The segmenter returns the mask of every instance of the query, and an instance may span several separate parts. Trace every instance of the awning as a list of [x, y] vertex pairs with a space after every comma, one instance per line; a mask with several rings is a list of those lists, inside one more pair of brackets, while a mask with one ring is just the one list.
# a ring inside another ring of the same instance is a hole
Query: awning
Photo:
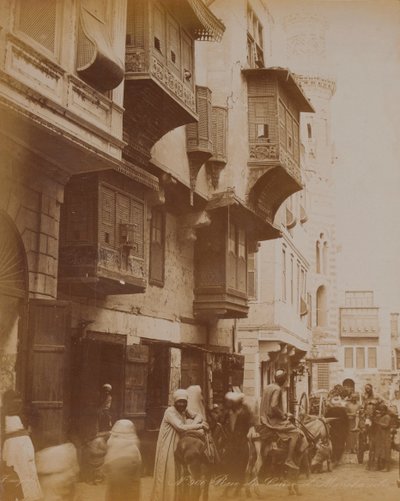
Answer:
[[310, 112], [314, 113], [315, 111], [311, 103], [298, 84], [289, 69], [280, 67], [271, 67], [267, 68], [246, 69], [242, 70], [245, 75], [269, 75], [272, 77], [276, 76], [285, 90], [295, 99], [299, 107], [299, 112]]
[[332, 356], [326, 356], [328, 357], [309, 358], [307, 356], [306, 361], [308, 362], [318, 364], [327, 363], [331, 363], [338, 362], [338, 360], [336, 357]]
[[214, 194], [207, 204], [205, 208], [206, 211], [211, 211], [225, 207], [230, 207], [232, 211], [232, 214], [237, 213], [240, 219], [243, 219], [246, 223], [249, 233], [254, 234], [254, 238], [259, 241], [267, 240], [281, 237], [281, 232], [278, 227], [262, 218], [241, 200], [236, 196], [233, 190], [227, 190], [227, 191]]
[[115, 89], [122, 82], [125, 72], [123, 63], [118, 57], [112, 46], [110, 38], [105, 24], [101, 21], [91, 12], [82, 6], [80, 14], [80, 20], [78, 36], [77, 67], [77, 71], [80, 77], [97, 89], [104, 91]]

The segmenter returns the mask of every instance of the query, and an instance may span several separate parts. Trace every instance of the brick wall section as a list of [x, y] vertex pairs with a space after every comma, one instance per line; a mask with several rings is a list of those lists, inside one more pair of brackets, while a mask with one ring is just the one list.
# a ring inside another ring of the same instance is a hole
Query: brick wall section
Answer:
[[55, 298], [57, 294], [57, 271], [60, 206], [63, 201], [63, 183], [49, 176], [46, 172], [47, 168], [43, 168], [39, 165], [31, 163], [28, 156], [23, 159], [15, 159], [3, 154], [2, 162], [0, 166], [0, 210], [6, 212], [14, 222], [21, 235], [24, 244], [27, 257], [29, 274], [29, 293], [31, 297], [44, 298]]

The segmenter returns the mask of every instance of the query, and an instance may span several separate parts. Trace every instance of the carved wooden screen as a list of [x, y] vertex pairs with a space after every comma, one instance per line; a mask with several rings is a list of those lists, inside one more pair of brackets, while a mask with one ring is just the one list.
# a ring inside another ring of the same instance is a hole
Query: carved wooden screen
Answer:
[[[120, 249], [122, 245], [128, 241], [131, 246], [131, 253], [134, 257], [143, 258], [144, 254], [144, 202], [124, 193], [119, 192], [114, 189], [107, 186], [101, 185], [100, 196], [101, 209], [99, 212], [100, 243], [107, 245], [116, 249]], [[121, 237], [127, 232], [125, 239]]]
[[28, 36], [37, 43], [52, 53], [56, 51], [56, 31], [58, 18], [57, 14], [60, 6], [62, 6], [62, 2], [58, 0], [18, 0], [16, 25], [17, 29]]
[[145, 43], [145, 21], [146, 23], [145, 14], [145, 0], [129, 0], [127, 8], [127, 45], [132, 46], [136, 48], [144, 49]]

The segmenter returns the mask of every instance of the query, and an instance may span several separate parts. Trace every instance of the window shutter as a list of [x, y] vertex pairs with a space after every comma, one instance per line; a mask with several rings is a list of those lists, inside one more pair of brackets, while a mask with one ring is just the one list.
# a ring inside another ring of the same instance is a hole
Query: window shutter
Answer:
[[247, 291], [247, 258], [246, 233], [243, 228], [238, 228], [238, 245], [237, 268], [237, 290], [246, 293]]
[[122, 244], [122, 239], [123, 225], [128, 225], [128, 240], [131, 233], [131, 228], [129, 227], [130, 219], [130, 201], [129, 197], [118, 193], [116, 195], [116, 232], [118, 236], [116, 244], [119, 246]]
[[249, 299], [256, 299], [257, 297], [257, 279], [256, 258], [256, 254], [254, 253], [248, 253], [248, 295]]
[[132, 344], [126, 346], [125, 371], [124, 413], [124, 417], [134, 421], [138, 431], [143, 430], [145, 425], [146, 411], [146, 399], [147, 381], [149, 354], [149, 348], [145, 345]]
[[287, 139], [286, 136], [286, 113], [285, 108], [282, 102], [280, 100], [279, 102], [279, 140], [280, 146], [286, 148]]
[[206, 87], [196, 86], [196, 94], [197, 112], [199, 116], [199, 121], [196, 123], [191, 123], [186, 126], [187, 136], [187, 148], [188, 152], [195, 151], [213, 152], [211, 133], [212, 128], [211, 117], [211, 90]]
[[68, 422], [70, 382], [68, 376], [68, 362], [70, 350], [70, 306], [69, 302], [35, 299], [29, 301], [29, 312], [28, 321], [29, 335], [28, 390], [28, 400], [31, 406], [33, 418], [32, 424], [33, 438], [37, 445], [40, 438], [46, 435], [50, 435], [61, 442], [65, 440]]
[[294, 145], [293, 143], [294, 151], [293, 155], [295, 160], [295, 161], [299, 162], [300, 158], [299, 141], [299, 126], [297, 122], [293, 120], [293, 137]]
[[178, 24], [169, 16], [167, 16], [167, 22], [168, 44], [168, 50], [167, 59], [175, 66], [177, 71], [180, 71], [180, 62], [181, 58], [180, 51], [180, 33]]
[[133, 231], [132, 240], [134, 244], [132, 250], [132, 254], [137, 257], [142, 258], [144, 257], [144, 202], [134, 199], [129, 200], [131, 204], [130, 213], [130, 219], [129, 221], [132, 226]]
[[153, 209], [151, 224], [150, 247], [150, 281], [159, 285], [163, 285], [164, 281], [165, 241], [165, 218], [163, 212], [157, 209]]
[[58, 3], [60, 4], [59, 0], [19, 0], [19, 13], [17, 23], [17, 28], [49, 51], [55, 53], [56, 29]]
[[375, 347], [368, 347], [368, 368], [377, 368], [377, 348]]
[[116, 204], [116, 193], [112, 189], [102, 186], [101, 189], [101, 203], [100, 228], [100, 242], [115, 247], [115, 226]]
[[357, 347], [356, 350], [356, 368], [359, 369], [364, 369], [365, 367], [365, 351], [364, 347]]
[[324, 389], [325, 390], [329, 390], [330, 385], [329, 382], [329, 365], [326, 363], [322, 363], [317, 365], [317, 381], [318, 389], [320, 390]]
[[165, 14], [163, 10], [157, 6], [153, 4], [152, 10], [153, 14], [153, 27], [152, 25], [154, 37], [153, 44], [155, 48], [159, 51], [159, 53], [165, 56], [165, 45], [166, 47], [165, 38]]
[[187, 71], [191, 76], [187, 78], [184, 77], [184, 82], [188, 87], [193, 88], [193, 84], [194, 80], [193, 75], [193, 41], [187, 36], [183, 33], [181, 33], [182, 59], [182, 68], [184, 72]]
[[213, 106], [212, 109], [212, 132], [213, 154], [212, 160], [220, 161], [221, 162], [226, 163], [227, 159], [226, 149], [227, 131], [227, 108]]
[[353, 368], [353, 348], [351, 347], [345, 347], [344, 350], [344, 364], [345, 368]]

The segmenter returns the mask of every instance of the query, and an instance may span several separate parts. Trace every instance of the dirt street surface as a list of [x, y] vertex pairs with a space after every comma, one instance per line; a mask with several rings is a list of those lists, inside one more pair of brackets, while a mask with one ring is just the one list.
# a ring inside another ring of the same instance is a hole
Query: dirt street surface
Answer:
[[[302, 475], [299, 484], [301, 499], [314, 501], [400, 501], [400, 490], [397, 486], [398, 472], [398, 461], [394, 453], [391, 472], [366, 471], [365, 465], [359, 465], [355, 463], [354, 457], [350, 456], [344, 458], [343, 464], [337, 467], [330, 473], [312, 474], [308, 480]], [[289, 496], [288, 487], [282, 484], [276, 485], [270, 483], [261, 487], [261, 498], [270, 501], [285, 499], [294, 499], [298, 496]], [[79, 484], [79, 501], [104, 501], [105, 488], [102, 484], [95, 486], [84, 484]], [[220, 501], [227, 498], [224, 493], [223, 479], [219, 478], [214, 481], [210, 488], [210, 501]], [[142, 490], [141, 501], [150, 501], [152, 477], [144, 477], [142, 481]], [[244, 492], [241, 497], [235, 497], [230, 499], [242, 500], [246, 499]], [[257, 499], [254, 495], [253, 499]]]

